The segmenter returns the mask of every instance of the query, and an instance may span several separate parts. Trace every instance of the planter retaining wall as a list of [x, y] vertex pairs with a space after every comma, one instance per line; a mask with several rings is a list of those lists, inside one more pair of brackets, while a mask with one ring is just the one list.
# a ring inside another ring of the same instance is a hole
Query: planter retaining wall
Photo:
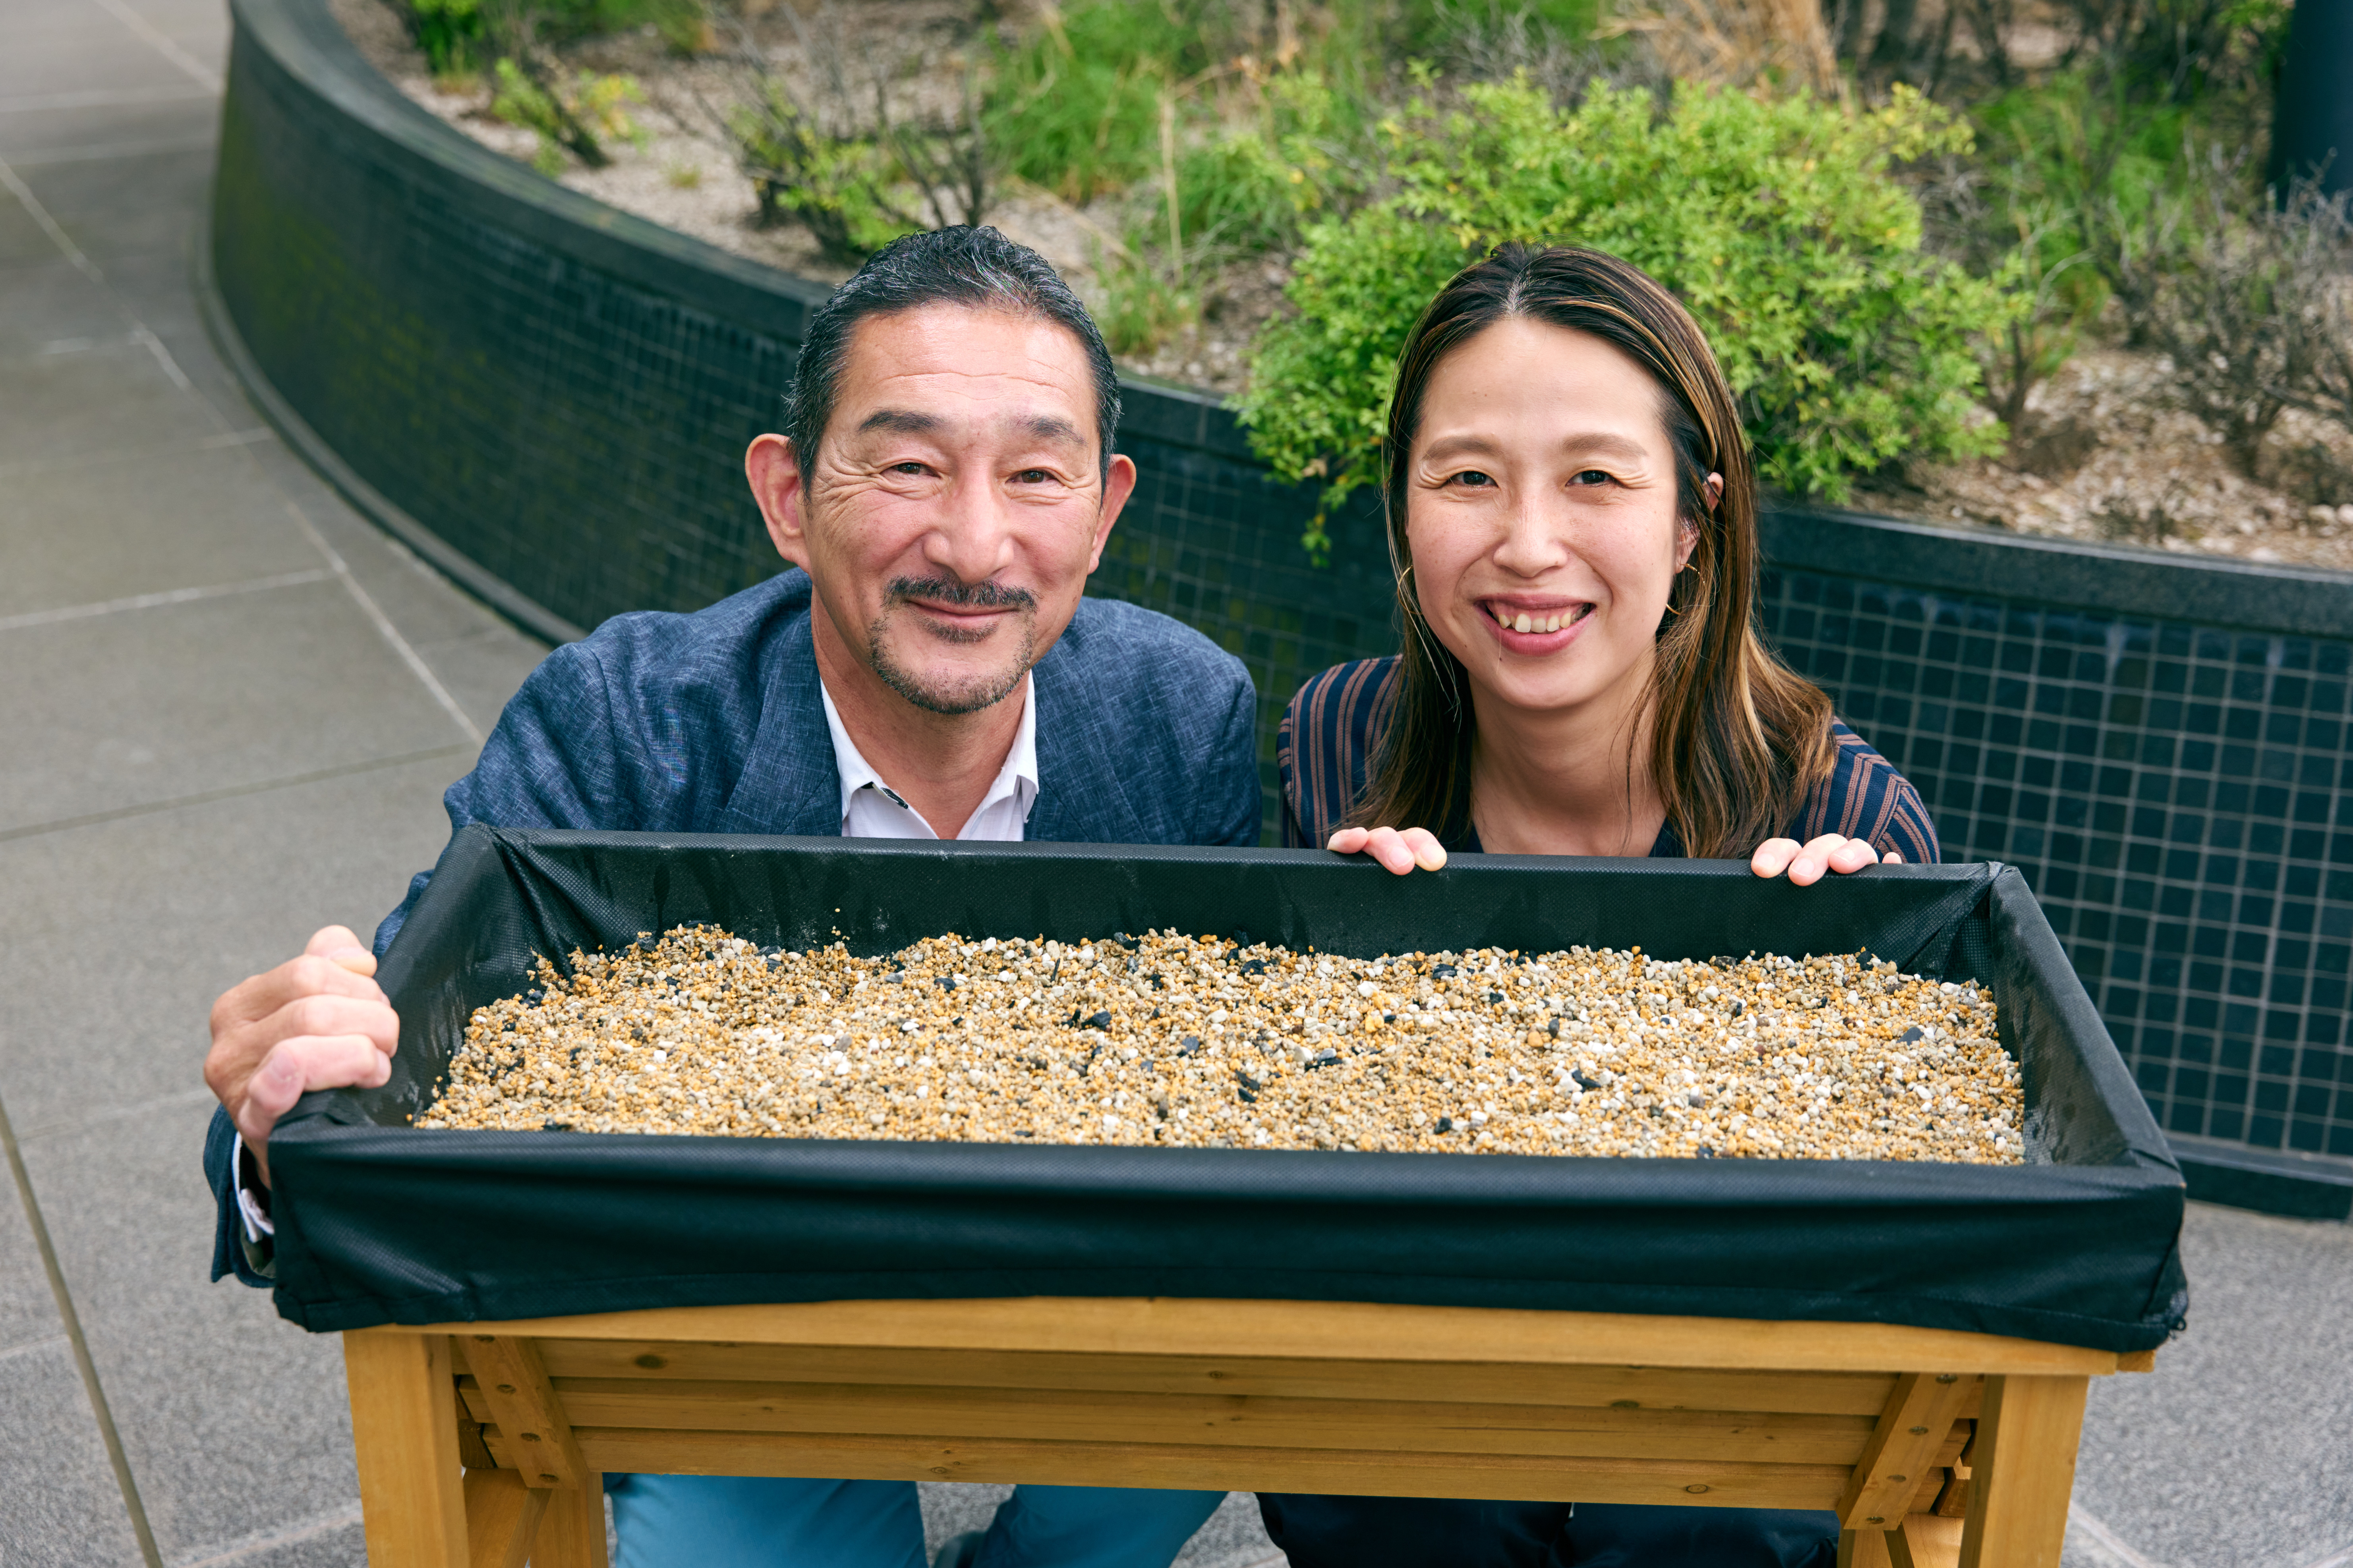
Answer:
[[[2182, 1136], [2194, 1194], [2343, 1217], [2353, 1177], [2353, 1044], [2346, 1035], [2353, 925], [2353, 579], [2326, 574], [1941, 530], [1833, 512], [1769, 516], [1763, 615], [1769, 636], [1921, 789], [1953, 858], [2004, 858], [2027, 874], [2165, 1128]], [[206, 279], [216, 334], [273, 421], [361, 507], [521, 622], [559, 639], [626, 608], [696, 608], [777, 569], [738, 467], [747, 439], [774, 425], [806, 311], [824, 290], [565, 192], [433, 120], [369, 68], [316, 0], [239, 0]], [[1264, 755], [1282, 704], [1304, 676], [1338, 660], [1395, 649], [1386, 549], [1369, 510], [1336, 520], [1334, 568], [1312, 569], [1295, 544], [1312, 498], [1268, 479], [1225, 412], [1192, 393], [1130, 383], [1119, 440], [1143, 477], [1089, 591], [1170, 612], [1243, 657], [1260, 688]]]

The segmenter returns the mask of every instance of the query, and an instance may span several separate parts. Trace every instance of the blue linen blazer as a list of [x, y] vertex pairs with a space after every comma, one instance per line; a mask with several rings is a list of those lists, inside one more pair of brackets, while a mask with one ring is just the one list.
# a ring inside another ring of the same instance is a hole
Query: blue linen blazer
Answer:
[[[468, 825], [686, 833], [837, 836], [841, 828], [839, 784], [812, 644], [809, 578], [797, 568], [694, 614], [632, 613], [607, 619], [587, 638], [552, 651], [509, 702], [472, 771], [444, 794], [453, 832]], [[1261, 827], [1254, 689], [1242, 663], [1176, 620], [1124, 603], [1084, 598], [1068, 628], [1033, 669], [1039, 789], [1024, 829], [1028, 841], [1255, 846]], [[212, 1279], [234, 1271], [249, 1284], [269, 1285], [245, 1259], [234, 1193], [234, 1126], [217, 1108], [207, 1133], [204, 1165], [218, 1207]], [[422, 872], [377, 931], [373, 947], [381, 958], [431, 879]]]

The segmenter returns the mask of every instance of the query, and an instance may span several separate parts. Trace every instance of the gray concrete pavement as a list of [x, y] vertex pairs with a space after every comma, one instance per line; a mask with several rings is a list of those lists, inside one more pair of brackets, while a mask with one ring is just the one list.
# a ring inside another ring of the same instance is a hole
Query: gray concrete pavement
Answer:
[[[443, 841], [438, 798], [542, 651], [356, 516], [269, 434], [204, 339], [189, 289], [188, 242], [208, 181], [227, 26], [216, 0], [0, 0], [0, 1092], [15, 1196], [0, 1202], [0, 1568], [148, 1563], [183, 1568], [362, 1562], [338, 1347], [279, 1322], [260, 1293], [204, 1283], [212, 1213], [195, 1165], [209, 1102], [198, 1078], [207, 1004], [223, 986], [288, 954], [328, 919], [367, 929]], [[2353, 1547], [2353, 1450], [2341, 1440], [2353, 1384], [2353, 1231], [2200, 1209], [2187, 1238], [2194, 1326], [2152, 1377], [2115, 1380], [2096, 1390], [2079, 1480], [2073, 1568], [2347, 1568]], [[1247, 1503], [1237, 1502], [1187, 1553], [1202, 1568], [1268, 1559]], [[984, 1518], [996, 1489], [932, 1488], [925, 1500], [936, 1533]]]

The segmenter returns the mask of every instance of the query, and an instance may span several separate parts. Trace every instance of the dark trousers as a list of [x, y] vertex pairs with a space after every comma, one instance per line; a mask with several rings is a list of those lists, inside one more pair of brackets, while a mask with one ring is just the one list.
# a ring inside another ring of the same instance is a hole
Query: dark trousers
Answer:
[[1838, 1521], [1831, 1512], [1586, 1504], [1565, 1504], [1261, 1493], [1258, 1498], [1266, 1530], [1294, 1568], [1831, 1568], [1836, 1560]]

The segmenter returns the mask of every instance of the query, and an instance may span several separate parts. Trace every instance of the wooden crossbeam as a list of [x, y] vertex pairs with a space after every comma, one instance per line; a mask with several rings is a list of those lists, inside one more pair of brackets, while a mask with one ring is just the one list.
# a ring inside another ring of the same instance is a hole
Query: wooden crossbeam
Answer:
[[1963, 1521], [1916, 1512], [1905, 1518], [1899, 1531], [1888, 1532], [1886, 1539], [1894, 1568], [1956, 1568], [1959, 1562], [1964, 1531]]
[[500, 1462], [518, 1471], [527, 1487], [579, 1489], [589, 1472], [573, 1434], [572, 1425], [551, 1384], [534, 1344], [527, 1338], [478, 1334], [466, 1337], [465, 1354], [488, 1416], [509, 1439]]
[[1898, 1383], [1835, 1509], [1844, 1528], [1890, 1530], [1904, 1517], [1950, 1433], [1968, 1393], [1961, 1373], [1905, 1373]]

